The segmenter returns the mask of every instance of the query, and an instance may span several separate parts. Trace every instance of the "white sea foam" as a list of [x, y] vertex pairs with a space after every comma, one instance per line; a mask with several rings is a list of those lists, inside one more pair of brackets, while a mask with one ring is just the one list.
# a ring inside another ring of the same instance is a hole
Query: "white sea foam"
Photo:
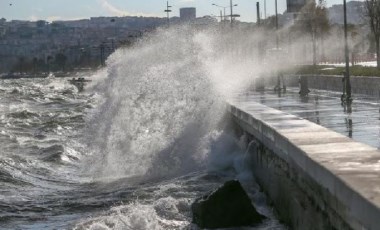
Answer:
[[98, 229], [139, 229], [159, 230], [168, 229], [181, 229], [189, 225], [189, 221], [176, 218], [179, 214], [177, 209], [178, 201], [174, 199], [160, 199], [153, 205], [146, 205], [137, 202], [112, 208], [107, 216], [95, 218], [86, 222], [77, 225], [74, 229], [87, 229], [91, 230]]

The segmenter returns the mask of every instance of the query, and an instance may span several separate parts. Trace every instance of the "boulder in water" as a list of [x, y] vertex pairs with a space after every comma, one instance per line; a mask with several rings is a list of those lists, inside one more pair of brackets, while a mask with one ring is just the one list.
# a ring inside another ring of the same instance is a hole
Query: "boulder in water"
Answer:
[[242, 187], [239, 181], [235, 180], [227, 182], [220, 188], [198, 199], [193, 203], [191, 208], [193, 213], [193, 223], [197, 224], [201, 228], [228, 228], [254, 225], [261, 223], [265, 217], [257, 212], [252, 204], [250, 199]]

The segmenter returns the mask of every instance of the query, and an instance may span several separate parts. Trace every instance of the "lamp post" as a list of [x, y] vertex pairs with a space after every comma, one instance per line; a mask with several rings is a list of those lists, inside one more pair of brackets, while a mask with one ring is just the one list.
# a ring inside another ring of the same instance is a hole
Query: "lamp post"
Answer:
[[231, 29], [233, 26], [233, 22], [235, 17], [240, 17], [240, 15], [234, 15], [233, 12], [233, 8], [234, 6], [238, 6], [237, 4], [233, 4], [233, 0], [230, 0], [230, 10], [231, 16], [230, 14], [231, 20]]
[[345, 92], [343, 92], [343, 95], [345, 98], [346, 103], [350, 104], [352, 102], [351, 93], [350, 75], [349, 68], [349, 50], [347, 36], [348, 38], [347, 31], [347, 17], [346, 4], [346, 0], [343, 0], [344, 21], [344, 29], [345, 49], [345, 77], [344, 75]]
[[257, 25], [260, 25], [260, 3], [258, 2], [256, 2], [257, 17]]
[[167, 2], [167, 6], [165, 11], [163, 11], [167, 13], [167, 23], [169, 28], [170, 24], [170, 14], [169, 16], [170, 12], [173, 12], [169, 9], [173, 6], [170, 6], [168, 0]]
[[[278, 58], [279, 52], [279, 45], [278, 28], [278, 15], [277, 4], [277, 0], [275, 0], [275, 16], [276, 34], [276, 59], [277, 65], [279, 61], [279, 56]], [[275, 87], [275, 92], [277, 89], [280, 95], [281, 88], [282, 89], [285, 91], [284, 81], [283, 83], [283, 87], [281, 87], [281, 83], [282, 75], [276, 69], [277, 73], [277, 85]]]
[[[226, 19], [226, 10], [227, 8], [231, 8], [232, 9], [232, 7], [237, 6], [238, 6], [238, 4], [232, 5], [231, 4], [232, 4], [232, 0], [231, 0], [230, 4], [231, 3], [230, 6], [221, 6], [217, 4], [212, 3], [214, 4], [211, 5], [221, 8], [223, 8], [224, 13], [223, 14], [224, 19], [223, 21], [225, 25]], [[231, 25], [232, 23], [232, 18], [233, 16], [231, 12], [231, 14]], [[232, 10], [230, 11], [232, 12]]]
[[223, 15], [223, 23], [225, 26], [226, 20], [226, 8], [229, 8], [227, 7], [222, 6], [215, 4], [211, 4], [214, 6], [221, 8], [223, 8], [223, 12], [224, 10]]
[[277, 4], [277, 0], [275, 0], [275, 16], [276, 32], [276, 46], [277, 50], [279, 49], [279, 45], [278, 30], [278, 15]]
[[230, 0], [230, 10], [231, 24], [231, 28], [233, 24], [233, 7], [232, 0]]

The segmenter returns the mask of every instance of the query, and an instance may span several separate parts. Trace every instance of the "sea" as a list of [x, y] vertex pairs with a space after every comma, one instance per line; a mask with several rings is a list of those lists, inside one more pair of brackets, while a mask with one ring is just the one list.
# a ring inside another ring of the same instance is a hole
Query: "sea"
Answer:
[[[225, 100], [236, 93], [247, 85], [247, 75], [254, 71], [252, 64], [248, 59], [245, 48], [249, 38], [241, 37], [238, 56], [230, 55], [232, 36], [220, 38], [220, 31], [195, 29], [186, 27], [159, 30], [142, 38], [132, 47], [120, 48], [108, 58], [106, 67], [90, 72], [73, 73], [67, 78], [56, 77], [51, 73], [48, 78], [0, 79], [0, 229], [150, 229], [198, 229], [192, 222], [191, 205], [195, 199], [222, 185], [228, 180], [239, 179], [258, 211], [267, 217], [263, 224], [232, 229], [287, 229], [276, 217], [273, 207], [268, 205], [266, 197], [254, 180], [246, 152], [242, 148], [244, 140], [235, 136], [229, 131]], [[74, 78], [82, 77], [91, 81], [86, 84], [84, 91], [80, 91], [68, 81]]]

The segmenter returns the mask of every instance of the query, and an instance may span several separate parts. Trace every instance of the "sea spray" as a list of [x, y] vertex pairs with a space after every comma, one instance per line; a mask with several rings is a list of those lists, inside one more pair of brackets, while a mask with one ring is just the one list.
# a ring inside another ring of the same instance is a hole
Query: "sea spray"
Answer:
[[[195, 198], [218, 186], [228, 178], [240, 178], [246, 181], [251, 180], [250, 172], [244, 163], [245, 155], [239, 148], [239, 141], [229, 134], [225, 128], [229, 120], [226, 116], [226, 100], [249, 88], [252, 80], [261, 70], [256, 70], [255, 58], [243, 49], [251, 42], [247, 41], [240, 44], [234, 44], [232, 35], [221, 36], [220, 32], [213, 29], [196, 30], [189, 25], [160, 30], [143, 38], [132, 47], [119, 49], [107, 60], [107, 73], [97, 73], [96, 83], [91, 87], [101, 95], [100, 104], [91, 116], [89, 122], [87, 143], [91, 154], [84, 164], [96, 183], [104, 183], [111, 187], [117, 183], [119, 188], [128, 183], [127, 190], [133, 188], [133, 193], [128, 195], [123, 201], [96, 217], [81, 221], [76, 225], [76, 229], [182, 229], [192, 227], [190, 205]], [[257, 184], [252, 188], [252, 193], [257, 193]], [[265, 226], [276, 226], [266, 223]]]
[[207, 67], [201, 54], [202, 46], [197, 39], [197, 33], [188, 26], [178, 31], [161, 31], [145, 39], [132, 48], [118, 50], [108, 60], [108, 75], [102, 90], [104, 101], [91, 122], [89, 144], [94, 155], [91, 166], [95, 166], [96, 176], [114, 178], [140, 176], [149, 173], [156, 176], [160, 174], [172, 174], [178, 171], [188, 171], [201, 164], [205, 156], [200, 156], [197, 147], [204, 136], [214, 129], [224, 112], [224, 105], [221, 97], [215, 90], [211, 83]]

